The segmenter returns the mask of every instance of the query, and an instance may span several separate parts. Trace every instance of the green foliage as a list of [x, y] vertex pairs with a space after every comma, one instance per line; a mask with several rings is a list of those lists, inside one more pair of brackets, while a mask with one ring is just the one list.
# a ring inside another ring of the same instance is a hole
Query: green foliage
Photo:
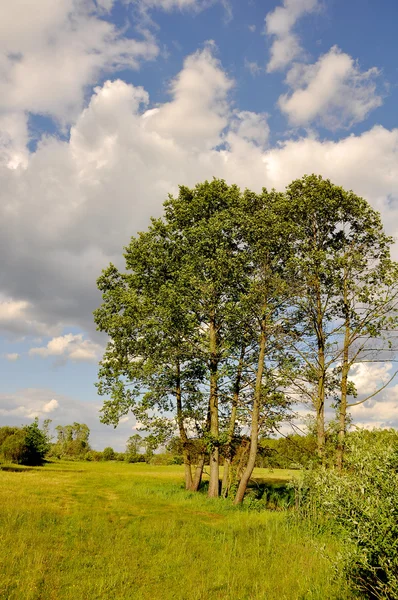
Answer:
[[308, 467], [314, 463], [318, 462], [316, 438], [314, 435], [305, 435], [292, 434], [285, 437], [280, 437], [276, 439], [268, 438], [260, 440], [257, 461], [257, 466], [262, 467], [290, 469], [299, 469]]
[[99, 451], [92, 450], [88, 450], [84, 455], [84, 460], [91, 462], [98, 462], [103, 460], [103, 453]]
[[89, 439], [90, 431], [87, 425], [75, 422], [71, 425], [62, 426], [60, 425], [55, 428], [57, 433], [57, 439], [56, 443], [52, 445], [50, 452], [50, 456], [58, 458], [80, 459], [85, 457], [86, 453], [90, 451]]
[[340, 474], [332, 469], [320, 469], [308, 472], [297, 492], [301, 498], [301, 513], [312, 515], [319, 523], [328, 524], [342, 533], [345, 539], [345, 545], [342, 557], [341, 565], [351, 584], [367, 597], [381, 599], [398, 599], [398, 432], [394, 430], [358, 430], [348, 436], [344, 472]]
[[22, 428], [10, 427], [6, 427], [0, 428], [0, 454], [8, 461], [23, 465], [28, 465], [33, 466], [43, 464], [45, 457], [48, 452], [50, 447], [47, 433], [39, 428], [38, 420], [37, 419], [31, 424]]
[[102, 455], [103, 453], [103, 460], [107, 461], [114, 460], [115, 460], [116, 456], [116, 454], [112, 447], [107, 447], [103, 450]]

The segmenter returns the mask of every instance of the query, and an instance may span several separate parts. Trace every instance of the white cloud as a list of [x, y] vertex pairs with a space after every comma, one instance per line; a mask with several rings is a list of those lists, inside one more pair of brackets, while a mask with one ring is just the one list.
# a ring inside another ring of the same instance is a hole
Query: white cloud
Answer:
[[40, 356], [44, 358], [51, 356], [61, 357], [65, 360], [70, 360], [78, 362], [95, 362], [99, 360], [103, 349], [100, 345], [83, 338], [83, 334], [68, 334], [53, 338], [43, 347], [34, 347], [29, 350], [29, 356]]
[[365, 119], [370, 111], [382, 105], [382, 98], [377, 92], [376, 79], [379, 74], [378, 69], [373, 68], [361, 73], [359, 66], [349, 55], [341, 52], [335, 45], [328, 53], [320, 57], [316, 63], [311, 65], [295, 64], [287, 74], [286, 83], [293, 89], [292, 93], [283, 95], [279, 98], [279, 105], [281, 109], [288, 117], [291, 124], [296, 125], [306, 125], [314, 121], [318, 122], [331, 129], [350, 126]]
[[242, 139], [260, 146], [265, 146], [268, 140], [269, 134], [269, 128], [267, 120], [268, 115], [264, 113], [256, 113], [249, 111], [237, 111], [231, 121], [230, 130]]
[[89, 0], [41, 0], [39, 9], [36, 3], [22, 0], [13, 0], [13, 2], [2, 2], [0, 8], [0, 111], [9, 111], [16, 113], [28, 112], [49, 115], [63, 122], [74, 120], [82, 108], [86, 86], [94, 83], [102, 70], [110, 71], [121, 68], [137, 68], [142, 60], [154, 59], [159, 49], [148, 31], [141, 40], [123, 37], [113, 24], [102, 18], [105, 9], [111, 9], [111, 0], [101, 2], [99, 6]]
[[265, 19], [265, 28], [268, 35], [273, 36], [273, 40], [270, 51], [271, 56], [267, 66], [267, 71], [270, 72], [282, 69], [300, 55], [302, 51], [299, 39], [293, 31], [295, 24], [303, 15], [313, 12], [319, 8], [319, 4], [318, 0], [284, 0], [283, 5], [275, 8], [272, 12], [268, 13]]
[[23, 335], [27, 334], [34, 335], [47, 335], [57, 330], [56, 324], [49, 327], [43, 322], [37, 320], [34, 316], [34, 308], [32, 304], [25, 300], [15, 300], [11, 298], [6, 298], [0, 292], [0, 331], [7, 332], [12, 334]]
[[173, 97], [172, 101], [148, 112], [144, 122], [146, 129], [179, 144], [196, 149], [210, 149], [220, 142], [220, 135], [227, 124], [228, 110], [227, 95], [233, 84], [221, 68], [219, 61], [214, 57], [211, 43], [205, 49], [190, 56], [185, 60], [183, 69], [170, 85], [170, 90]]
[[[122, 249], [136, 231], [146, 228], [151, 215], [158, 216], [169, 192], [176, 193], [178, 184], [192, 185], [215, 176], [254, 190], [261, 190], [263, 186], [280, 190], [293, 179], [312, 172], [319, 173], [367, 198], [375, 208], [381, 211], [389, 233], [397, 234], [398, 166], [398, 130], [388, 130], [379, 126], [357, 136], [352, 135], [337, 141], [322, 141], [310, 137], [285, 141], [274, 147], [267, 147], [268, 128], [266, 115], [233, 110], [228, 103], [228, 94], [233, 83], [208, 48], [186, 59], [182, 72], [172, 81], [170, 102], [148, 110], [150, 100], [146, 91], [119, 80], [106, 83], [95, 91], [88, 106], [80, 115], [73, 127], [68, 142], [46, 136], [34, 153], [27, 153], [27, 167], [16, 169], [0, 166], [0, 250], [2, 258], [2, 294], [0, 301], [0, 325], [9, 331], [59, 337], [63, 327], [81, 327], [96, 342], [91, 311], [102, 301], [94, 282], [109, 261], [122, 265]], [[78, 351], [74, 359], [83, 359]]]
[[20, 358], [20, 354], [16, 353], [6, 353], [8, 354], [4, 354], [3, 356], [6, 360], [14, 362]]
[[47, 400], [47, 394], [44, 394], [44, 399], [41, 393], [36, 390], [27, 389], [20, 393], [8, 395], [4, 394], [0, 394], [0, 415], [3, 417], [15, 417], [29, 419], [33, 419], [37, 417], [46, 417], [55, 411], [59, 406], [58, 400], [54, 399]]
[[37, 417], [41, 420], [50, 418], [52, 422], [50, 429], [56, 438], [54, 429], [58, 425], [66, 425], [74, 422], [85, 423], [90, 427], [90, 443], [94, 449], [102, 449], [107, 446], [111, 446], [120, 451], [124, 451], [126, 442], [131, 433], [132, 425], [135, 421], [132, 415], [122, 418], [119, 426], [116, 430], [99, 422], [99, 411], [101, 404], [97, 401], [82, 401], [57, 393], [50, 389], [25, 388], [10, 394], [0, 393], [0, 414], [2, 425], [20, 426], [30, 422]]
[[359, 399], [369, 396], [376, 391], [392, 377], [392, 362], [386, 362], [384, 363], [361, 363], [354, 365], [351, 373], [350, 378], [354, 383], [357, 389]]

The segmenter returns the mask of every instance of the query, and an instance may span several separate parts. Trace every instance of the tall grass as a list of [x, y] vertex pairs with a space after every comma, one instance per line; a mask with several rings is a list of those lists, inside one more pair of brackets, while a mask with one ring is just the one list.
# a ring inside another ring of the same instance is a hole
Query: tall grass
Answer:
[[329, 538], [314, 538], [289, 523], [284, 512], [252, 511], [234, 508], [229, 502], [208, 499], [203, 495], [186, 492], [181, 488], [182, 470], [181, 466], [163, 467], [118, 463], [79, 463], [57, 462], [42, 467], [0, 472], [0, 598], [10, 600], [214, 600], [305, 600], [342, 600], [348, 598], [322, 550], [334, 554], [339, 550]]

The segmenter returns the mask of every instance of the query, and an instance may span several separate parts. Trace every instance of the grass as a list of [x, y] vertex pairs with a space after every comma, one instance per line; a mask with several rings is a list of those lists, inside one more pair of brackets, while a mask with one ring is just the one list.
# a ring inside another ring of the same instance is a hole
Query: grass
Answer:
[[[350, 598], [333, 571], [327, 553], [333, 556], [338, 550], [337, 543], [329, 539], [315, 539], [287, 522], [286, 513], [266, 511], [255, 512], [234, 508], [229, 502], [207, 499], [204, 495], [186, 492], [181, 488], [182, 466], [158, 467], [140, 464], [55, 462], [42, 467], [0, 471], [0, 598], [10, 600], [251, 600], [342, 600]], [[286, 472], [257, 472], [258, 479], [286, 480]]]

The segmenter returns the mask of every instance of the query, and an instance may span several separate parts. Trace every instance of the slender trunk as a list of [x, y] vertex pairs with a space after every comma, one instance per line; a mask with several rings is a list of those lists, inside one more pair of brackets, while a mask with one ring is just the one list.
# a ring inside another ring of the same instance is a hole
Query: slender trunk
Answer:
[[222, 496], [227, 497], [229, 492], [230, 482], [229, 476], [232, 457], [232, 444], [235, 428], [237, 411], [243, 367], [243, 363], [245, 352], [245, 347], [242, 347], [235, 380], [230, 419], [227, 435], [226, 450], [224, 462], [223, 478], [222, 483]]
[[346, 430], [347, 406], [347, 392], [349, 368], [349, 356], [350, 334], [349, 308], [348, 304], [347, 275], [345, 271], [344, 278], [344, 300], [345, 322], [345, 329], [343, 353], [341, 387], [341, 395], [339, 409], [339, 424], [337, 448], [336, 465], [339, 471], [341, 472], [343, 465]]
[[325, 380], [326, 376], [325, 365], [325, 338], [323, 328], [323, 314], [321, 300], [320, 287], [319, 280], [316, 292], [317, 296], [317, 306], [316, 325], [318, 352], [318, 380], [316, 404], [316, 419], [317, 441], [317, 450], [318, 456], [322, 462], [324, 461], [325, 439]]
[[324, 415], [325, 393], [325, 357], [323, 348], [319, 348], [318, 353], [319, 373], [316, 406], [316, 419], [317, 441], [317, 453], [322, 462], [324, 461], [325, 439], [325, 419]]
[[193, 481], [192, 482], [191, 460], [189, 450], [189, 443], [184, 424], [182, 405], [181, 373], [179, 361], [176, 365], [176, 391], [177, 420], [182, 447], [184, 465], [185, 475], [185, 489], [192, 489]]
[[264, 370], [264, 366], [266, 347], [266, 321], [264, 316], [261, 323], [260, 348], [259, 353], [255, 389], [253, 404], [251, 426], [251, 437], [249, 457], [247, 465], [242, 475], [235, 498], [234, 504], [242, 503], [246, 489], [254, 468], [257, 454], [258, 444], [259, 422], [262, 388], [262, 379]]
[[199, 455], [198, 462], [195, 471], [195, 473], [191, 488], [191, 491], [197, 491], [200, 487], [202, 479], [203, 472], [205, 461], [205, 453], [203, 453]]
[[222, 497], [226, 498], [228, 495], [230, 487], [230, 476], [231, 458], [229, 457], [224, 457], [223, 476], [221, 489], [221, 493]]
[[209, 330], [210, 340], [210, 395], [209, 400], [210, 422], [210, 431], [212, 442], [210, 457], [210, 473], [208, 495], [210, 497], [219, 497], [219, 452], [218, 439], [219, 433], [218, 410], [218, 354], [217, 333], [215, 321], [215, 316], [213, 311], [210, 318]]
[[[196, 465], [194, 478], [191, 489], [193, 491], [198, 491], [200, 487], [202, 480], [203, 473], [205, 464], [206, 454], [206, 450], [203, 444], [202, 449], [198, 456], [197, 465]], [[208, 433], [210, 429], [210, 408], [208, 405], [208, 409], [205, 427], [205, 433]]]

